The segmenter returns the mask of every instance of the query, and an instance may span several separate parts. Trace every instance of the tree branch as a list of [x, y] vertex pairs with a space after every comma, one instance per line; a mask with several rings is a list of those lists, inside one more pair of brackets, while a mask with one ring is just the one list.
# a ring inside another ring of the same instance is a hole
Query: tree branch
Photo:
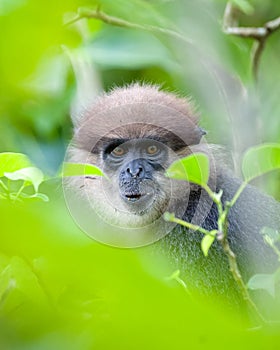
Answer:
[[185, 43], [192, 44], [194, 43], [191, 40], [187, 39], [180, 33], [173, 30], [160, 27], [151, 25], [144, 25], [132, 22], [127, 21], [113, 16], [108, 15], [102, 11], [98, 8], [95, 10], [84, 8], [80, 8], [78, 11], [78, 15], [69, 21], [65, 23], [66, 26], [74, 23], [84, 18], [91, 18], [103, 21], [105, 23], [116, 26], [126, 28], [134, 29], [138, 29], [150, 32], [154, 34], [162, 34], [170, 36], [170, 37], [178, 39], [185, 42]]
[[280, 28], [280, 16], [273, 20], [267, 22], [261, 27], [238, 27], [238, 19], [239, 9], [230, 2], [228, 2], [224, 14], [223, 24], [224, 32], [229, 35], [233, 35], [245, 38], [250, 38], [256, 40], [252, 53], [252, 67], [253, 75], [257, 81], [257, 78], [260, 60], [263, 51], [267, 40], [271, 34]]

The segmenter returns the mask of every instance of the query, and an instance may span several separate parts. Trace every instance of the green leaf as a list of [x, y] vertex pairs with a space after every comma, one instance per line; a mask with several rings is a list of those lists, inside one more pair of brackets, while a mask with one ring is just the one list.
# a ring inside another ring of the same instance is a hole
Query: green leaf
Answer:
[[[111, 69], [142, 69], [154, 66], [158, 66], [169, 72], [178, 72], [179, 67], [174, 60], [171, 59], [168, 49], [151, 34], [143, 31], [128, 31], [122, 28], [114, 28], [113, 32], [110, 27], [104, 33], [104, 37], [100, 38], [92, 43], [92, 49], [95, 53], [95, 60], [96, 64], [106, 70]], [[76, 57], [71, 53], [72, 58], [78, 60], [80, 57]], [[117, 39], [121, 37], [121, 41]], [[137, 45], [133, 44], [137, 41]], [[114, 60], [110, 59], [114, 56]], [[118, 40], [118, 44], [116, 45], [117, 40]], [[134, 46], [133, 50], [130, 49]]]
[[202, 187], [207, 185], [208, 180], [209, 176], [209, 162], [208, 157], [204, 154], [200, 153], [196, 153], [189, 156], [176, 161], [166, 170], [166, 176], [171, 178], [180, 180], [184, 180], [201, 185]]
[[5, 172], [13, 172], [20, 169], [25, 168], [32, 166], [31, 162], [26, 155], [19, 153], [6, 152], [4, 153], [0, 153], [0, 177], [3, 177]]
[[203, 252], [204, 256], [208, 256], [208, 254], [209, 250], [215, 239], [215, 238], [214, 234], [213, 236], [209, 234], [204, 236], [201, 242], [201, 248]]
[[245, 154], [243, 158], [242, 169], [245, 180], [248, 182], [257, 177], [271, 171], [276, 169], [280, 169], [280, 144], [273, 143], [271, 144], [265, 144], [254, 147], [249, 149]]
[[270, 295], [274, 297], [275, 295], [275, 274], [257, 274], [253, 276], [252, 276], [248, 282], [247, 287], [252, 290], [263, 289], [267, 291]]
[[42, 182], [44, 178], [44, 176], [40, 169], [39, 169], [35, 167], [27, 167], [29, 168], [25, 168], [12, 172], [6, 172], [5, 171], [4, 176], [11, 180], [22, 180], [32, 184], [36, 193], [38, 190], [39, 186]]
[[14, 297], [8, 298], [7, 302], [11, 303], [10, 307], [13, 309], [24, 302], [26, 298], [30, 299], [39, 304], [47, 302], [47, 297], [44, 291], [41, 287], [40, 282], [34, 272], [33, 268], [26, 263], [23, 259], [17, 256], [13, 256], [8, 264], [3, 271], [0, 271], [0, 285], [4, 286], [3, 290], [0, 289], [0, 293], [4, 293], [8, 289], [10, 290], [10, 294], [17, 292], [22, 292], [17, 294], [17, 298], [22, 300], [16, 300], [16, 294]]
[[245, 14], [248, 15], [252, 15], [254, 12], [254, 7], [250, 4], [248, 0], [232, 0], [232, 3]]
[[92, 175], [97, 176], [105, 176], [103, 172], [97, 167], [93, 165], [88, 164], [74, 163], [65, 162], [63, 166], [62, 175], [60, 176], [64, 177], [75, 176], [88, 176]]

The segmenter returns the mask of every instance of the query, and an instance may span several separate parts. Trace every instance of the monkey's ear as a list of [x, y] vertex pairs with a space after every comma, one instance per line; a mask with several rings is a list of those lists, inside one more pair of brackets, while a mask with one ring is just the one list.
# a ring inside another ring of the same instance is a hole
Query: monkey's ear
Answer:
[[188, 134], [186, 136], [186, 142], [188, 146], [193, 145], [199, 144], [200, 143], [203, 136], [207, 134], [207, 132], [203, 129], [198, 126], [195, 126], [197, 127], [190, 129], [192, 130], [188, 130]]
[[202, 137], [208, 133], [203, 129], [199, 127], [198, 128], [200, 132], [201, 137]]

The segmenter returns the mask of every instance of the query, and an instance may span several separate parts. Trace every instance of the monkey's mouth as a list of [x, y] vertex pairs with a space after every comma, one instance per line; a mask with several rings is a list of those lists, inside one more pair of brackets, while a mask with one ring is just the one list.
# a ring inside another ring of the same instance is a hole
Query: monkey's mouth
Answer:
[[126, 194], [124, 195], [127, 200], [133, 202], [137, 201], [143, 196], [145, 196], [145, 194], [137, 193], [133, 193], [129, 194]]
[[135, 183], [131, 182], [123, 185], [120, 189], [120, 193], [121, 197], [124, 201], [125, 202], [131, 205], [135, 204], [143, 205], [148, 204], [149, 200], [149, 198], [153, 196], [154, 192], [152, 186], [145, 182], [139, 183]]
[[152, 192], [136, 191], [123, 191], [125, 192], [121, 193], [121, 196], [125, 202], [132, 204], [135, 203], [139, 203], [139, 204], [146, 201], [148, 198], [152, 196]]

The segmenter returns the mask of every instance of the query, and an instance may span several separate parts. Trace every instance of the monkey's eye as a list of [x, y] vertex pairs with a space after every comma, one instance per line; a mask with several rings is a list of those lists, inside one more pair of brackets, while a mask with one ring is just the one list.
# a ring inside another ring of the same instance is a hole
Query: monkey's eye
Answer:
[[159, 148], [155, 145], [154, 144], [149, 146], [148, 145], [147, 150], [146, 148], [148, 154], [151, 155], [155, 155], [159, 150]]
[[120, 146], [116, 147], [111, 153], [113, 155], [117, 157], [121, 157], [122, 156], [126, 153], [124, 148]]

